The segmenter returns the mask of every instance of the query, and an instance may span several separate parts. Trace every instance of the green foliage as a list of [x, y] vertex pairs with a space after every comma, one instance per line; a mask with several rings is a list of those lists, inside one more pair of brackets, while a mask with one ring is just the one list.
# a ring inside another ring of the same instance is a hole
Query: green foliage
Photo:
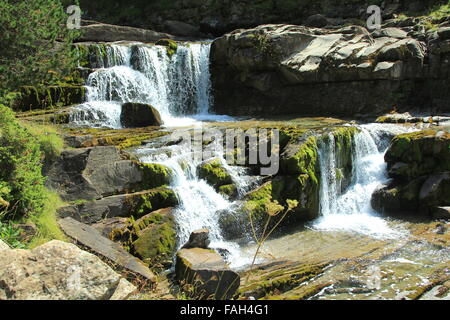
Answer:
[[44, 179], [41, 172], [42, 165], [41, 163], [42, 155], [39, 143], [26, 128], [22, 127], [15, 119], [14, 114], [10, 109], [0, 104], [0, 197], [9, 205], [0, 209], [3, 210], [3, 215], [9, 217], [20, 217], [32, 213], [42, 212], [44, 204]]
[[9, 245], [13, 248], [17, 248], [21, 249], [25, 248], [25, 246], [20, 240], [20, 229], [16, 228], [11, 222], [1, 222], [0, 220], [0, 239], [7, 243]]
[[38, 213], [33, 215], [29, 218], [29, 222], [31, 222], [36, 225], [37, 229], [37, 234], [31, 241], [28, 245], [29, 248], [34, 248], [47, 242], [55, 239], [62, 241], [67, 241], [66, 237], [60, 228], [57, 222], [57, 208], [63, 205], [62, 201], [57, 194], [49, 191], [45, 190], [43, 196], [46, 199], [44, 207], [42, 211]]
[[64, 146], [64, 141], [55, 127], [51, 125], [32, 123], [23, 122], [22, 125], [24, 127], [36, 138], [41, 150], [44, 155], [46, 160], [50, 161], [53, 160], [60, 155]]
[[61, 2], [52, 0], [35, 0], [31, 1], [11, 0], [0, 0], [0, 30], [2, 44], [0, 51], [0, 93], [4, 94], [9, 91], [13, 91], [24, 85], [53, 84], [62, 79], [70, 73], [76, 65], [76, 52], [71, 45], [73, 39], [78, 36], [78, 32], [70, 30], [66, 27], [67, 16]]

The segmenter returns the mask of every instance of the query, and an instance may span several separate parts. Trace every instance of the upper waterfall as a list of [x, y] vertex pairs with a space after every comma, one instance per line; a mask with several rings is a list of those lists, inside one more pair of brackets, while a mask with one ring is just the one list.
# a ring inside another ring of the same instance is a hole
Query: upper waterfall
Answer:
[[121, 105], [126, 102], [134, 102], [150, 104], [159, 111], [165, 124], [170, 126], [189, 123], [187, 116], [205, 117], [208, 113], [211, 104], [209, 62], [210, 42], [199, 42], [197, 43], [179, 43], [176, 52], [172, 55], [168, 54], [166, 47], [157, 45], [150, 45], [139, 43], [119, 43], [107, 45], [103, 53], [101, 49], [91, 63], [94, 70], [88, 77], [86, 81], [87, 93], [87, 101], [78, 107], [72, 118], [74, 123], [120, 128], [120, 119]]

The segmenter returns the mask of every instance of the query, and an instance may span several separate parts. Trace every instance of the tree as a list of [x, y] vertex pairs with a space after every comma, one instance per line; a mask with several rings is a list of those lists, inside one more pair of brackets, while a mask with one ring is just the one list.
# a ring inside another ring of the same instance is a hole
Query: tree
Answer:
[[28, 85], [54, 84], [70, 74], [76, 65], [77, 54], [72, 45], [73, 39], [78, 36], [77, 30], [70, 30], [66, 27], [67, 15], [61, 2], [53, 0], [34, 0], [30, 1], [16, 0], [0, 0], [0, 32], [1, 36], [0, 53], [0, 96], [9, 91], [16, 91], [19, 86]]

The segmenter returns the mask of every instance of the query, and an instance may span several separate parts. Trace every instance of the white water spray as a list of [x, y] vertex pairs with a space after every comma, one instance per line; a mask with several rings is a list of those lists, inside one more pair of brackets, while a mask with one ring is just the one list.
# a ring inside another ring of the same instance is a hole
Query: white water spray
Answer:
[[[175, 211], [175, 217], [178, 229], [177, 234], [179, 247], [187, 242], [191, 233], [196, 230], [206, 228], [210, 231], [211, 248], [228, 250], [227, 260], [232, 268], [239, 268], [251, 263], [251, 257], [243, 254], [238, 244], [233, 242], [225, 241], [222, 235], [222, 231], [219, 225], [219, 211], [226, 210], [232, 207], [233, 203], [227, 200], [205, 181], [198, 177], [197, 168], [202, 162], [201, 157], [197, 157], [189, 145], [181, 144], [162, 148], [148, 146], [138, 150], [140, 161], [148, 163], [159, 163], [172, 169], [173, 173], [171, 187], [177, 194], [179, 201], [179, 205]], [[247, 192], [250, 185], [249, 178], [245, 174], [244, 169], [233, 167], [227, 164], [222, 154], [217, 153], [210, 159], [219, 159], [232, 177], [234, 183], [241, 193]]]
[[106, 52], [101, 56], [101, 49], [92, 65], [98, 68], [87, 77], [87, 102], [77, 107], [71, 119], [74, 124], [120, 128], [120, 106], [126, 102], [133, 102], [150, 104], [158, 110], [166, 126], [177, 126], [192, 125], [198, 120], [231, 120], [209, 114], [209, 109], [211, 104], [209, 62], [210, 42], [199, 43], [179, 44], [176, 54], [169, 56], [165, 47], [156, 45], [132, 44], [114, 44], [106, 46]]
[[404, 232], [391, 229], [385, 219], [381, 218], [372, 208], [370, 202], [372, 194], [379, 185], [388, 182], [388, 178], [384, 156], [387, 146], [383, 141], [383, 136], [402, 133], [406, 131], [403, 127], [389, 125], [364, 125], [360, 127], [361, 131], [355, 135], [353, 143], [353, 158], [352, 179], [351, 186], [340, 195], [337, 182], [335, 144], [331, 135], [328, 143], [322, 143], [319, 147], [319, 152], [321, 175], [320, 210], [321, 217], [313, 224], [314, 229], [325, 230], [340, 230], [356, 232], [379, 238], [393, 238], [401, 236]]

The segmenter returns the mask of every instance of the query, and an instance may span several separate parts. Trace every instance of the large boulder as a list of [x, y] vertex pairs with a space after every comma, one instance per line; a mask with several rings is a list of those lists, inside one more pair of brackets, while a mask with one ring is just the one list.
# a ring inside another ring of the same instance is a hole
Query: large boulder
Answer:
[[138, 191], [166, 185], [170, 183], [170, 169], [160, 165], [151, 165], [144, 164], [131, 160], [127, 154], [122, 152], [115, 147], [108, 146], [106, 147], [100, 147], [84, 148], [72, 150], [66, 150], [61, 154], [60, 158], [56, 161], [46, 170], [45, 174], [48, 178], [46, 183], [47, 187], [58, 191], [63, 200], [67, 201], [99, 199], [103, 197], [120, 194], [126, 192]]
[[[254, 115], [285, 114], [354, 116], [356, 114], [378, 114], [392, 110], [392, 106], [421, 107], [425, 101], [428, 107], [435, 105], [448, 111], [448, 106], [442, 105], [441, 100], [448, 96], [448, 71], [450, 67], [446, 61], [447, 53], [442, 52], [442, 46], [438, 46], [430, 65], [425, 64], [428, 53], [427, 42], [408, 37], [400, 30], [388, 29], [377, 32], [375, 39], [364, 27], [352, 26], [336, 29], [321, 29], [290, 25], [262, 25], [252, 29], [238, 29], [217, 39], [213, 43], [211, 51], [211, 70], [215, 96], [215, 110], [219, 113], [238, 115]], [[419, 98], [411, 93], [421, 88]], [[431, 85], [423, 86], [424, 79], [428, 79]]]
[[153, 126], [161, 126], [163, 123], [161, 116], [157, 109], [152, 106], [147, 104], [133, 103], [126, 103], [122, 105], [122, 110], [120, 118], [122, 126], [127, 128], [131, 128]]
[[31, 250], [10, 250], [2, 251], [2, 257], [0, 261], [0, 300], [104, 300], [111, 299], [119, 288], [120, 290], [115, 297], [123, 299], [133, 293], [136, 289], [100, 259], [92, 254], [82, 250], [72, 244], [54, 240]]
[[192, 285], [195, 297], [201, 299], [208, 299], [225, 300], [233, 298], [240, 285], [240, 276], [235, 272], [230, 270], [220, 254], [212, 250], [199, 248], [193, 248], [189, 249], [182, 249], [177, 252], [175, 274], [176, 272], [176, 278], [182, 286]]

